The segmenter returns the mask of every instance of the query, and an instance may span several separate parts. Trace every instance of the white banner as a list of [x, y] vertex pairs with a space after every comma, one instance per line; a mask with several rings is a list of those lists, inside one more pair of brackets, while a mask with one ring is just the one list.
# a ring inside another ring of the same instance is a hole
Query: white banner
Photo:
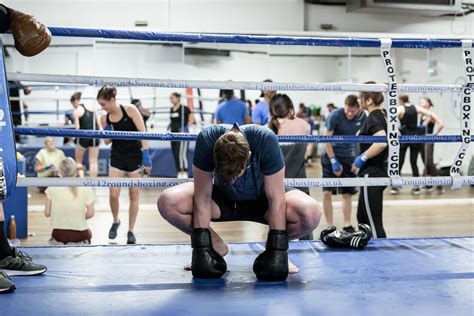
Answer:
[[388, 91], [386, 92], [387, 102], [387, 138], [389, 150], [388, 151], [388, 173], [389, 177], [393, 178], [395, 183], [401, 183], [397, 181], [400, 176], [399, 163], [399, 142], [398, 138], [399, 126], [399, 121], [397, 113], [398, 99], [398, 91], [395, 71], [395, 67], [390, 55], [392, 41], [389, 39], [381, 39], [381, 55], [388, 77]]
[[473, 64], [474, 56], [472, 52], [472, 40], [462, 40], [462, 53], [463, 55], [466, 83], [462, 90], [460, 130], [461, 134], [462, 142], [461, 146], [450, 169], [450, 174], [453, 178], [452, 189], [459, 189], [462, 185], [459, 180], [461, 168], [465, 159], [471, 140], [471, 131], [472, 97], [472, 88], [474, 84], [474, 66]]

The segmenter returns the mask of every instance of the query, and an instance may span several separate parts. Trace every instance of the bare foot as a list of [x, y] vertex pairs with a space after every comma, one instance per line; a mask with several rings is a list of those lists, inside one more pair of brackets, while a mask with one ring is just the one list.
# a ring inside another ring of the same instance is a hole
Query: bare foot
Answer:
[[[227, 255], [229, 250], [227, 245], [217, 233], [211, 228], [210, 229], [213, 249], [223, 257]], [[184, 270], [189, 271], [193, 270], [192, 269], [191, 263], [184, 265]]]
[[288, 261], [289, 274], [294, 274], [299, 272], [299, 268], [295, 265], [289, 260]]

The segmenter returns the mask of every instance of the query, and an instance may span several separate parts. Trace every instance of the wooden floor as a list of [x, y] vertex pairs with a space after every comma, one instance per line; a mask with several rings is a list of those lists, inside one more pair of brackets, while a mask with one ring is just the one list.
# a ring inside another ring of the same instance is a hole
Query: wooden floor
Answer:
[[[446, 192], [440, 195], [434, 192], [428, 193], [423, 192], [420, 196], [413, 196], [410, 192], [411, 188], [405, 187], [400, 195], [393, 196], [388, 193], [389, 189], [385, 190], [384, 207], [384, 224], [388, 237], [407, 237], [470, 236], [474, 235], [474, 188], [464, 187], [460, 190], [453, 191], [446, 187]], [[162, 189], [142, 189], [140, 197], [140, 209], [135, 232], [138, 243], [150, 244], [161, 243], [189, 243], [189, 237], [174, 228], [162, 219], [156, 208], [156, 201]], [[50, 237], [51, 230], [48, 219], [43, 216], [45, 196], [37, 192], [36, 188], [29, 188], [29, 238], [21, 241], [25, 245], [46, 245]], [[108, 231], [112, 222], [112, 218], [108, 204], [108, 188], [96, 188], [96, 216], [88, 221], [93, 234], [92, 244], [110, 244], [108, 237]], [[266, 239], [267, 228], [263, 225], [247, 222], [233, 222], [231, 223], [214, 223], [213, 226], [223, 237], [227, 241], [239, 242], [262, 241]], [[114, 243], [125, 244], [128, 225], [128, 190], [123, 188], [121, 196], [121, 225], [118, 236]], [[342, 217], [339, 197], [335, 197], [334, 221], [337, 226], [342, 227]], [[321, 173], [318, 162], [308, 167], [308, 177], [320, 177]], [[322, 202], [322, 189], [311, 189], [311, 194], [317, 201]], [[324, 216], [319, 226], [315, 232], [315, 237], [319, 236], [319, 232], [327, 225]], [[353, 206], [352, 223], [356, 224], [355, 214], [357, 195], [353, 199]]]

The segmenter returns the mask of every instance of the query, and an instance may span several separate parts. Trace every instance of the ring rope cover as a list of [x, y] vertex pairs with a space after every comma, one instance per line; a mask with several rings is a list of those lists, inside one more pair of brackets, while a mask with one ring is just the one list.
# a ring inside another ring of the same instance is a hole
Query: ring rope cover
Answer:
[[1, 78], [0, 91], [0, 201], [7, 199], [12, 193], [16, 187], [17, 173], [16, 151], [14, 137], [7, 84], [4, 56], [3, 44], [0, 37], [0, 65]]

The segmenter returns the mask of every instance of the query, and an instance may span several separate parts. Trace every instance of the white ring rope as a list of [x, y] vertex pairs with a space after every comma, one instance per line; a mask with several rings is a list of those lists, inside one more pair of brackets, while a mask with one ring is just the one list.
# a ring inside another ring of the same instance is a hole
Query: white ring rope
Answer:
[[[17, 187], [30, 187], [34, 186], [43, 187], [168, 187], [187, 182], [192, 182], [194, 179], [158, 178], [48, 178], [26, 177], [19, 177], [17, 181]], [[285, 179], [285, 185], [292, 187], [348, 187], [371, 186], [392, 186], [392, 178], [387, 177], [385, 178], [297, 178]], [[400, 178], [402, 185], [429, 185], [433, 186], [440, 185], [452, 185], [453, 181], [452, 177], [404, 177]], [[459, 178], [463, 185], [474, 185], [474, 176], [460, 176]]]
[[[289, 83], [267, 82], [229, 81], [180, 80], [132, 78], [118, 77], [55, 75], [19, 73], [7, 73], [9, 80], [18, 81], [37, 81], [59, 83], [76, 83], [98, 86], [102, 86], [106, 84], [120, 87], [127, 86], [134, 86], [183, 89], [184, 88], [221, 89], [246, 90], [267, 90], [290, 91], [346, 91], [353, 92], [357, 91], [364, 92], [387, 92], [389, 87], [385, 84], [369, 84], [329, 83]], [[456, 93], [462, 91], [462, 85], [439, 85], [427, 84], [423, 85], [407, 84], [400, 84], [397, 89], [402, 92], [413, 93]]]

